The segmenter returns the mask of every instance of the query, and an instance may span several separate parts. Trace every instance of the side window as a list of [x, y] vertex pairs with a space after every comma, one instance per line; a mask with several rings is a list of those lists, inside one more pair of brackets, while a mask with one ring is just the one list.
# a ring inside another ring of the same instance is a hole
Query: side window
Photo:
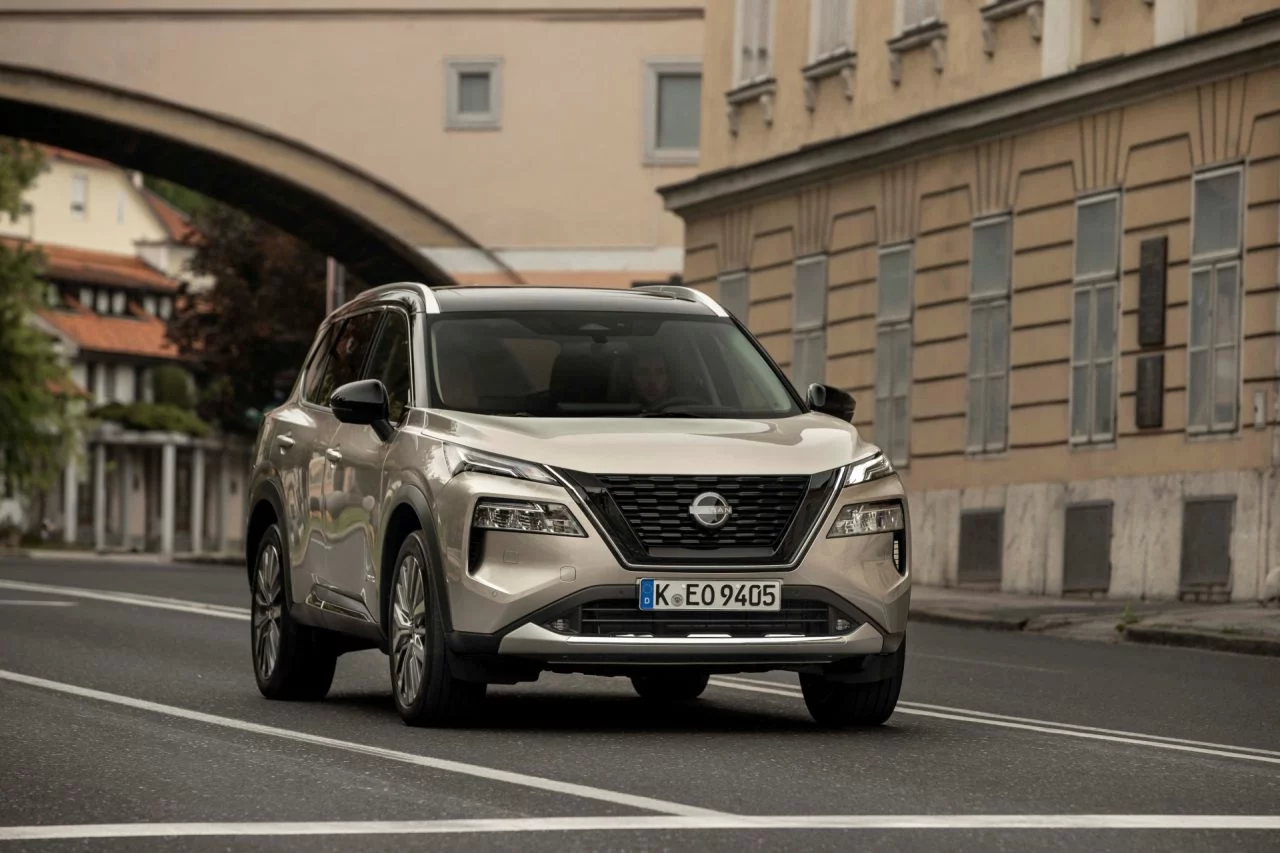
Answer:
[[359, 379], [383, 313], [379, 311], [371, 311], [351, 316], [345, 323], [336, 337], [325, 374], [328, 384], [320, 389], [322, 394], [318, 401], [327, 405], [329, 395], [340, 386]]
[[[335, 331], [340, 325], [326, 330], [307, 367], [307, 371], [304, 379], [302, 398], [308, 402], [322, 404], [327, 397], [321, 397], [321, 390], [326, 381], [325, 376], [329, 362], [329, 356]], [[328, 387], [332, 387], [330, 382]]]
[[410, 335], [407, 317], [395, 310], [386, 311], [386, 319], [371, 358], [368, 378], [379, 379], [385, 386], [390, 402], [390, 418], [392, 422], [399, 422], [410, 403], [411, 387], [411, 360]]

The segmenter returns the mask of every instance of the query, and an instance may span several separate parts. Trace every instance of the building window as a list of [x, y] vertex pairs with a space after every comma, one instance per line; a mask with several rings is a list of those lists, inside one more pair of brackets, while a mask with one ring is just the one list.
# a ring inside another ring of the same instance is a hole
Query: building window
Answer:
[[1198, 175], [1194, 181], [1190, 311], [1190, 330], [1188, 352], [1188, 430], [1192, 432], [1229, 431], [1236, 429], [1238, 415], [1240, 314], [1241, 292], [1242, 171], [1238, 168]]
[[104, 289], [96, 291], [96, 309], [97, 313], [105, 315], [110, 313], [111, 304], [110, 292]]
[[697, 164], [700, 126], [701, 66], [697, 61], [673, 60], [656, 60], [648, 63], [646, 79], [645, 154], [647, 162], [667, 164]]
[[90, 311], [94, 310], [94, 293], [93, 288], [81, 287], [79, 291], [79, 297], [78, 301], [83, 308]]
[[156, 296], [149, 294], [143, 296], [143, 310], [148, 314], [154, 316], [157, 314], [157, 307]]
[[772, 27], [772, 0], [738, 0], [737, 39], [737, 49], [735, 63], [735, 80], [739, 86], [769, 79], [772, 75], [771, 35]]
[[826, 359], [827, 258], [824, 253], [799, 259], [795, 263], [794, 329], [794, 343], [791, 374], [793, 384], [803, 396], [809, 384], [824, 382]]
[[971, 262], [971, 297], [969, 342], [967, 450], [972, 453], [999, 452], [1007, 448], [1009, 316], [1009, 296], [1011, 273], [1011, 220], [1008, 216], [974, 223]]
[[172, 300], [168, 297], [160, 297], [158, 301], [158, 316], [164, 320], [168, 320], [172, 314]]
[[127, 298], [125, 293], [121, 291], [117, 291], [112, 294], [112, 299], [111, 310], [113, 314], [122, 315], [125, 313]]
[[875, 419], [876, 440], [895, 465], [907, 464], [910, 422], [909, 397], [911, 380], [913, 253], [910, 245], [882, 249], [879, 258], [879, 273], [877, 319], [875, 398], [876, 402]]
[[719, 278], [719, 303], [724, 309], [741, 322], [744, 326], [748, 324], [749, 302], [749, 278], [746, 270], [723, 274]]
[[500, 127], [501, 117], [501, 78], [502, 60], [497, 58], [481, 58], [477, 59], [446, 59], [446, 128], [451, 129], [496, 129]]
[[854, 0], [811, 0], [810, 19], [810, 61], [815, 62], [832, 57], [853, 52]]
[[62, 306], [62, 297], [61, 292], [58, 286], [54, 284], [49, 284], [46, 288], [46, 304], [50, 307], [56, 308]]
[[901, 25], [898, 31], [903, 32], [924, 27], [939, 20], [938, 7], [938, 0], [899, 0], [899, 8], [901, 15]]
[[73, 219], [86, 219], [87, 213], [88, 176], [81, 174], [72, 175], [70, 209]]
[[1071, 440], [1077, 443], [1111, 441], [1115, 436], [1115, 356], [1117, 344], [1120, 243], [1120, 200], [1117, 194], [1082, 199], [1077, 205], [1074, 291], [1071, 402]]

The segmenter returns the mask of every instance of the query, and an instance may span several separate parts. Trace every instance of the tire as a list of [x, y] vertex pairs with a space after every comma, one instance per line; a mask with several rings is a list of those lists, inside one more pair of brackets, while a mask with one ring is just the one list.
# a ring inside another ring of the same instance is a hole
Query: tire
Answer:
[[298, 623], [291, 618], [289, 582], [286, 576], [287, 559], [278, 524], [272, 524], [264, 533], [257, 546], [252, 583], [251, 628], [251, 651], [257, 685], [264, 697], [275, 700], [321, 700], [327, 693], [333, 680], [337, 656], [333, 638], [325, 631]]
[[832, 680], [820, 675], [801, 674], [800, 683], [805, 703], [813, 719], [820, 725], [833, 728], [881, 726], [892, 714], [898, 701], [904, 674], [906, 640], [887, 662], [891, 675], [878, 681], [862, 683], [851, 683]]
[[659, 701], [690, 701], [698, 698], [708, 686], [709, 675], [705, 673], [691, 673], [672, 673], [657, 675], [643, 675], [631, 676], [631, 681], [634, 689], [642, 698]]
[[432, 585], [423, 533], [416, 531], [408, 536], [398, 552], [393, 573], [388, 616], [389, 655], [392, 690], [397, 709], [405, 723], [412, 726], [443, 726], [455, 724], [467, 718], [484, 697], [487, 684], [459, 680], [451, 674], [445, 643], [442, 611], [436, 590]]

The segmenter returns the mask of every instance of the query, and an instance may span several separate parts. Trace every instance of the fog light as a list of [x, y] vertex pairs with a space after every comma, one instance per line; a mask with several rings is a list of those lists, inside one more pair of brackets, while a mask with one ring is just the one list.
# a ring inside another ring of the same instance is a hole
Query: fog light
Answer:
[[842, 618], [837, 618], [835, 621], [835, 629], [837, 633], [841, 634], [849, 632], [853, 626], [849, 620]]
[[843, 507], [830, 529], [827, 538], [843, 537], [892, 532], [902, 530], [904, 526], [903, 511], [900, 502], [886, 503], [854, 504]]
[[476, 505], [473, 517], [473, 527], [480, 529], [584, 537], [585, 533], [566, 506], [556, 503], [482, 501]]

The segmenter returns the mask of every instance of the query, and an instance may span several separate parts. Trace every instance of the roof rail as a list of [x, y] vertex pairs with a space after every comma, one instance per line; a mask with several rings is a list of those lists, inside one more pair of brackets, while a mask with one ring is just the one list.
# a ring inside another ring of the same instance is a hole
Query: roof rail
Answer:
[[410, 289], [416, 292], [423, 300], [425, 313], [432, 314], [440, 313], [440, 306], [431, 288], [427, 285], [420, 282], [403, 281], [384, 284], [369, 289], [359, 294], [347, 303], [348, 305], [354, 302], [375, 298], [383, 293], [399, 291]]
[[728, 312], [703, 292], [694, 288], [683, 286], [666, 284], [639, 285], [633, 290], [640, 290], [659, 295], [682, 300], [699, 303], [706, 307], [719, 317], [728, 317]]

